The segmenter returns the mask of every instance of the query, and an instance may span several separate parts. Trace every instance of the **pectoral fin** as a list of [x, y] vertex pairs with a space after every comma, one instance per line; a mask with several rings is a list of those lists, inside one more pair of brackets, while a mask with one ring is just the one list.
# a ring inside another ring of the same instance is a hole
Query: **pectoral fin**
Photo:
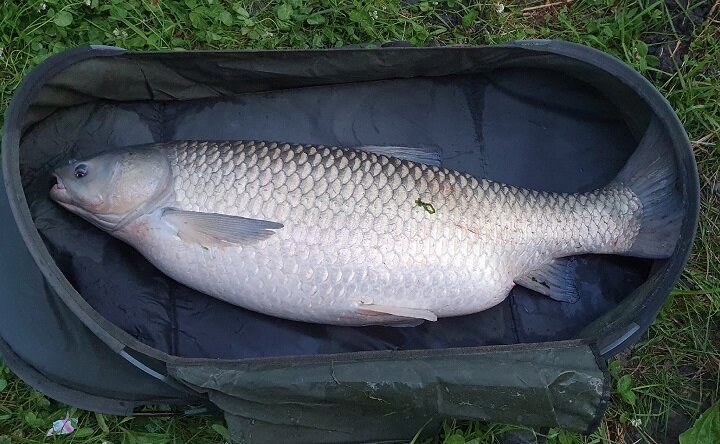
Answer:
[[268, 238], [274, 234], [276, 230], [284, 227], [280, 223], [215, 213], [205, 213], [179, 210], [171, 208], [165, 208], [160, 218], [176, 229], [179, 237], [187, 242], [203, 245], [228, 243], [233, 244], [248, 244], [261, 241]]
[[[437, 321], [437, 316], [430, 311], [422, 309], [388, 306], [372, 304], [364, 304], [358, 307], [358, 312], [364, 314], [372, 316], [389, 315], [396, 316], [399, 318], [407, 318], [408, 321], [416, 320], [420, 321], [418, 324], [422, 322], [422, 320], [433, 321]], [[418, 325], [416, 324], [407, 324], [410, 325]], [[400, 322], [402, 319], [398, 319]]]
[[573, 303], [579, 299], [579, 295], [578, 290], [575, 284], [575, 270], [577, 266], [577, 260], [573, 257], [567, 257], [565, 258], [559, 258], [525, 275], [515, 279], [515, 283], [522, 286], [540, 293], [558, 301]]
[[357, 149], [366, 151], [381, 155], [402, 159], [433, 166], [441, 166], [441, 156], [439, 150], [433, 148], [411, 147], [365, 145], [355, 148]]

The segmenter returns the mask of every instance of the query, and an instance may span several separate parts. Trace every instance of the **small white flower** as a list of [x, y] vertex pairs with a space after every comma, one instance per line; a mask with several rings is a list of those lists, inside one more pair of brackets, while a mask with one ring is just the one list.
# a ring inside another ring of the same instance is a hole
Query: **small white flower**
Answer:
[[40, 4], [39, 11], [45, 11], [47, 8], [47, 4], [43, 2], [43, 3]]
[[0, 47], [0, 59], [1, 61], [4, 57], [4, 48]]
[[84, 2], [86, 6], [91, 6], [91, 0], [85, 0]]
[[121, 35], [120, 30], [116, 28], [116, 29], [113, 30], [113, 34], [117, 37], [119, 37]]
[[500, 3], [496, 4], [496, 11], [498, 14], [503, 13], [505, 9], [505, 5], [503, 3]]
[[379, 19], [378, 18], [378, 12], [376, 9], [374, 12], [373, 10], [371, 14], [370, 14], [373, 20]]
[[128, 33], [126, 31], [122, 31], [122, 36], [123, 38], [127, 38], [128, 37]]
[[642, 425], [642, 420], [639, 418], [635, 418], [630, 421], [630, 422], [633, 427], [638, 427]]

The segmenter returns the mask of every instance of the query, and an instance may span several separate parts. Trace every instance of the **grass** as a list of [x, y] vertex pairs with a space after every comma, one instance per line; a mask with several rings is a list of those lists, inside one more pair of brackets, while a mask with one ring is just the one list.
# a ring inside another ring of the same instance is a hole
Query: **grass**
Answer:
[[[582, 43], [613, 54], [643, 73], [665, 94], [689, 133], [700, 171], [702, 190], [702, 214], [694, 251], [681, 281], [643, 340], [631, 351], [611, 363], [615, 387], [609, 410], [599, 430], [588, 438], [553, 429], [545, 437], [549, 443], [566, 444], [575, 443], [676, 442], [676, 435], [720, 397], [720, 128], [720, 3], [716, 1], [713, 13], [703, 21], [696, 20], [713, 2], [668, 2], [653, 0], [583, 0], [551, 6], [539, 1], [514, 3], [442, 1], [430, 2], [307, 0], [234, 1], [230, 0], [59, 0], [33, 1], [5, 0], [0, 7], [0, 107], [2, 116], [16, 87], [27, 72], [49, 55], [67, 48], [89, 43], [114, 45], [136, 50], [223, 48], [316, 48], [405, 40], [414, 45], [443, 44], [489, 44], [528, 38], [556, 38]], [[71, 416], [79, 417], [79, 431], [62, 441], [77, 443], [221, 443], [227, 431], [216, 418], [118, 418], [71, 410]], [[4, 367], [0, 367], [0, 444], [54, 442], [58, 439], [43, 437], [53, 420], [64, 417], [68, 409], [24, 385]], [[435, 441], [447, 444], [499, 442], [506, 433], [522, 433], [518, 428], [500, 425], [449, 423]], [[527, 430], [531, 440], [544, 438]]]

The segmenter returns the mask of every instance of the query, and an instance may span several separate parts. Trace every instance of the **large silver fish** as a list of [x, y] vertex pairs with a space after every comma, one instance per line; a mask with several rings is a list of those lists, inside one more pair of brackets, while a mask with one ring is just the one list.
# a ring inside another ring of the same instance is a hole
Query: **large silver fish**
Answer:
[[417, 149], [382, 147], [347, 149], [254, 142], [174, 142], [119, 149], [56, 169], [51, 196], [56, 202], [139, 250], [148, 260], [172, 278], [199, 291], [246, 308], [279, 317], [311, 322], [346, 325], [380, 324], [406, 326], [489, 309], [504, 300], [514, 285], [520, 284], [562, 301], [573, 301], [579, 296], [572, 280], [573, 255], [589, 253], [619, 254], [655, 258], [670, 256], [675, 246], [682, 214], [675, 183], [673, 161], [656, 155], [661, 133], [655, 124], [615, 181], [600, 190], [579, 194], [559, 194], [521, 189], [435, 166], [432, 156]]

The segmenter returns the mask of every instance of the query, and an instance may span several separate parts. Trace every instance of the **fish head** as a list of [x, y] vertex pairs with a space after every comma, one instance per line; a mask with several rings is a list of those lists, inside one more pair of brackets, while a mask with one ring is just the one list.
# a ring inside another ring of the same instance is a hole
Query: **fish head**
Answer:
[[57, 181], [50, 191], [50, 197], [61, 206], [87, 220], [102, 229], [111, 232], [116, 230], [126, 223], [146, 213], [151, 212], [158, 208], [172, 191], [172, 173], [166, 156], [159, 150], [151, 148], [137, 148], [109, 151], [81, 161], [72, 160], [66, 165], [54, 170], [53, 174]]

